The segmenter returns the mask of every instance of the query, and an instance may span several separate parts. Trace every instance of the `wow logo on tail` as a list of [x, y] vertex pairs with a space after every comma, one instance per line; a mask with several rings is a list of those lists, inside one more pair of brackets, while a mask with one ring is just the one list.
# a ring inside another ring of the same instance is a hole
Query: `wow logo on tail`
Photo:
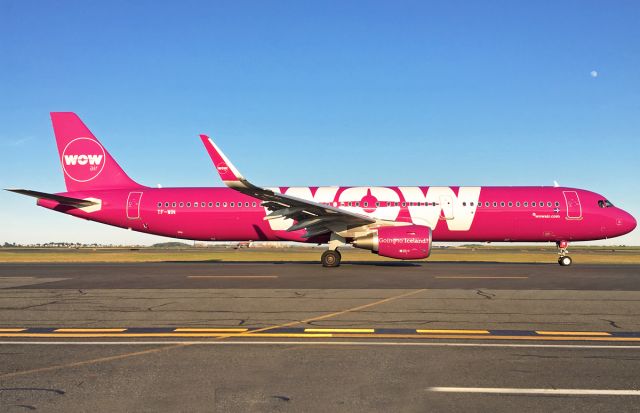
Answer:
[[101, 173], [104, 168], [106, 157], [104, 148], [95, 140], [84, 137], [80, 137], [73, 140], [67, 144], [63, 151], [61, 161], [64, 172], [69, 178], [77, 182], [87, 182], [93, 180]]

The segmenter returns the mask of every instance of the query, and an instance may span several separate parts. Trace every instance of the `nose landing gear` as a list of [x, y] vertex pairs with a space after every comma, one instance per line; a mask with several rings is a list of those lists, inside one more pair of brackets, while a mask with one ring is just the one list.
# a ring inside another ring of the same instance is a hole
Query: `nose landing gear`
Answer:
[[568, 242], [566, 241], [560, 241], [556, 243], [556, 244], [559, 249], [559, 253], [558, 264], [562, 266], [570, 266], [572, 263], [572, 259], [568, 255]]

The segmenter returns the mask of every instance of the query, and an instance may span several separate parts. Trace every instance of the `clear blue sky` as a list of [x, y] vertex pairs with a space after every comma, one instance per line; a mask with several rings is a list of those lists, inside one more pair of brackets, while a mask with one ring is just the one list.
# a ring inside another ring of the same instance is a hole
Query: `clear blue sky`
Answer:
[[[553, 181], [602, 193], [615, 203], [640, 218], [640, 1], [414, 1], [339, 1], [335, 2], [235, 1], [134, 1], [1, 1], [0, 6], [0, 187], [19, 187], [48, 191], [65, 190], [48, 113], [52, 111], [76, 111], [133, 178], [144, 184], [171, 186], [217, 186], [221, 184], [197, 136], [200, 132], [212, 135], [246, 176], [263, 185], [550, 185]], [[0, 195], [0, 242], [80, 241], [153, 243], [159, 239], [76, 219], [36, 207], [33, 200], [3, 191]], [[639, 231], [611, 242], [640, 245]]]

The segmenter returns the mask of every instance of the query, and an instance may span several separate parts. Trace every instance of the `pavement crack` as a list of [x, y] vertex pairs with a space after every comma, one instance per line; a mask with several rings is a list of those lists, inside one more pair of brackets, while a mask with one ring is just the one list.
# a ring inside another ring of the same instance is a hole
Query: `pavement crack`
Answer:
[[487, 299], [493, 299], [494, 296], [495, 298], [495, 294], [491, 293], [487, 293], [482, 291], [483, 290], [478, 289], [477, 291], [476, 289], [476, 294], [481, 296]]
[[24, 408], [28, 410], [36, 410], [36, 408], [35, 406], [27, 405], [18, 404], [13, 406], [17, 407], [21, 407]]
[[621, 328], [615, 321], [606, 319], [600, 319], [607, 322], [608, 322], [612, 327], [620, 329]]
[[57, 389], [41, 388], [32, 388], [27, 387], [23, 388], [0, 388], [0, 394], [1, 392], [12, 391], [38, 391], [49, 392], [61, 395], [64, 395], [66, 392], [62, 390]]
[[172, 304], [176, 304], [173, 302], [167, 302], [169, 303], [165, 303], [153, 306], [147, 308], [147, 311], [154, 311], [158, 308], [168, 305]]

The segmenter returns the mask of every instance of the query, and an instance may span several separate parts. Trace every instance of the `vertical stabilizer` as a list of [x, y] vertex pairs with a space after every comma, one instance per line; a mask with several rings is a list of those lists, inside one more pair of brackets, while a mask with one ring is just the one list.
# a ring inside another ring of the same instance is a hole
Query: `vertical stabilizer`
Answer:
[[142, 187], [131, 179], [127, 175], [75, 113], [71, 112], [52, 112], [51, 117], [58, 148], [60, 160], [68, 192], [96, 189], [139, 188]]

